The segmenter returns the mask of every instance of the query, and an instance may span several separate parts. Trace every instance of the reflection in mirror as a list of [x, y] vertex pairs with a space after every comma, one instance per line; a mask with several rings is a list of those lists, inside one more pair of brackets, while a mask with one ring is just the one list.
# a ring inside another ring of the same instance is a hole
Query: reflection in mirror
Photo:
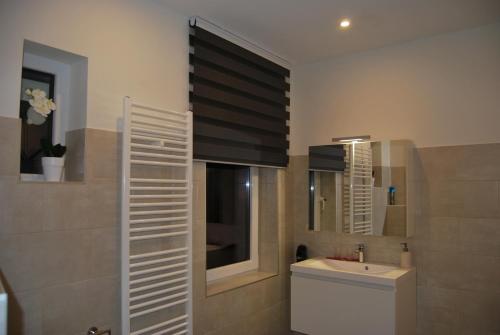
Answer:
[[411, 142], [403, 140], [388, 140], [373, 142], [356, 142], [340, 145], [333, 145], [310, 147], [309, 164], [309, 229], [314, 230], [384, 236], [411, 236], [413, 229], [412, 203], [408, 201], [411, 197], [411, 178], [412, 146]]
[[341, 198], [341, 194], [337, 192], [341, 192], [341, 173], [337, 172], [338, 173], [327, 171], [309, 171], [309, 183], [310, 187], [309, 192], [309, 229], [316, 231], [325, 230], [334, 232], [336, 231], [341, 232], [341, 212], [337, 212], [337, 208], [341, 208], [341, 205], [337, 203]]
[[342, 206], [336, 202], [341, 201], [341, 172], [344, 171], [346, 164], [344, 158], [345, 154], [343, 145], [325, 145], [323, 146], [315, 146], [309, 147], [309, 229], [317, 231], [321, 230], [336, 231], [341, 231], [341, 212], [337, 210]]

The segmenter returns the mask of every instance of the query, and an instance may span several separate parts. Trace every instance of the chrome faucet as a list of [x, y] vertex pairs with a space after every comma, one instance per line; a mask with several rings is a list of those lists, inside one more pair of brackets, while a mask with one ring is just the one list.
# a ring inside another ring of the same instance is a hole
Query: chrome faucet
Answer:
[[365, 257], [366, 245], [363, 243], [359, 243], [358, 245], [357, 243], [357, 248], [356, 252], [358, 255], [358, 260], [360, 263], [364, 263], [365, 261]]

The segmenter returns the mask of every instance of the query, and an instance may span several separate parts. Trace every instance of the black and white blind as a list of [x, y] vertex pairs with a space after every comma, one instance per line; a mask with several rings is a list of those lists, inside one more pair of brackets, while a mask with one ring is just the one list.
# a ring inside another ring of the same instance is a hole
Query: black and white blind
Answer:
[[345, 154], [345, 150], [343, 145], [323, 145], [319, 146], [309, 146], [309, 169], [312, 170], [337, 171], [344, 171], [346, 166], [345, 159], [344, 161]]
[[190, 102], [193, 113], [194, 149], [194, 158], [200, 160], [283, 167], [288, 165], [289, 103], [289, 70], [263, 57], [195, 25], [190, 29], [190, 87]]

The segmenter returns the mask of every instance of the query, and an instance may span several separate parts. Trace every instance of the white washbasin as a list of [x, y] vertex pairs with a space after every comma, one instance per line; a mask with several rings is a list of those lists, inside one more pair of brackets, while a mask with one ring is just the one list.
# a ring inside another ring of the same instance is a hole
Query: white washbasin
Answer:
[[326, 265], [331, 267], [336, 270], [367, 274], [381, 274], [390, 272], [398, 269], [397, 267], [389, 265], [374, 264], [368, 263], [362, 263], [351, 261], [347, 261], [328, 259], [320, 259], [319, 262], [324, 262]]
[[396, 286], [396, 282], [415, 270], [413, 269], [405, 269], [391, 265], [368, 263], [362, 263], [351, 261], [345, 261], [329, 259], [324, 257], [319, 257], [299, 262], [291, 265], [291, 270], [293, 273], [319, 276], [359, 282], [383, 285], [392, 286]]

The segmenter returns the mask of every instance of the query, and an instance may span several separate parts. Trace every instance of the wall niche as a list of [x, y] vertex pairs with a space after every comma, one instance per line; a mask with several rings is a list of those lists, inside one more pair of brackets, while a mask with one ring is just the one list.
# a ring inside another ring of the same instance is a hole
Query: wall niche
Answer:
[[[88, 61], [86, 57], [25, 39], [23, 47], [23, 61], [20, 94], [21, 142], [20, 173], [22, 181], [84, 181], [84, 164], [87, 88]], [[57, 170], [57, 165], [62, 165], [62, 169]], [[42, 157], [55, 157], [55, 159], [46, 159]]]

